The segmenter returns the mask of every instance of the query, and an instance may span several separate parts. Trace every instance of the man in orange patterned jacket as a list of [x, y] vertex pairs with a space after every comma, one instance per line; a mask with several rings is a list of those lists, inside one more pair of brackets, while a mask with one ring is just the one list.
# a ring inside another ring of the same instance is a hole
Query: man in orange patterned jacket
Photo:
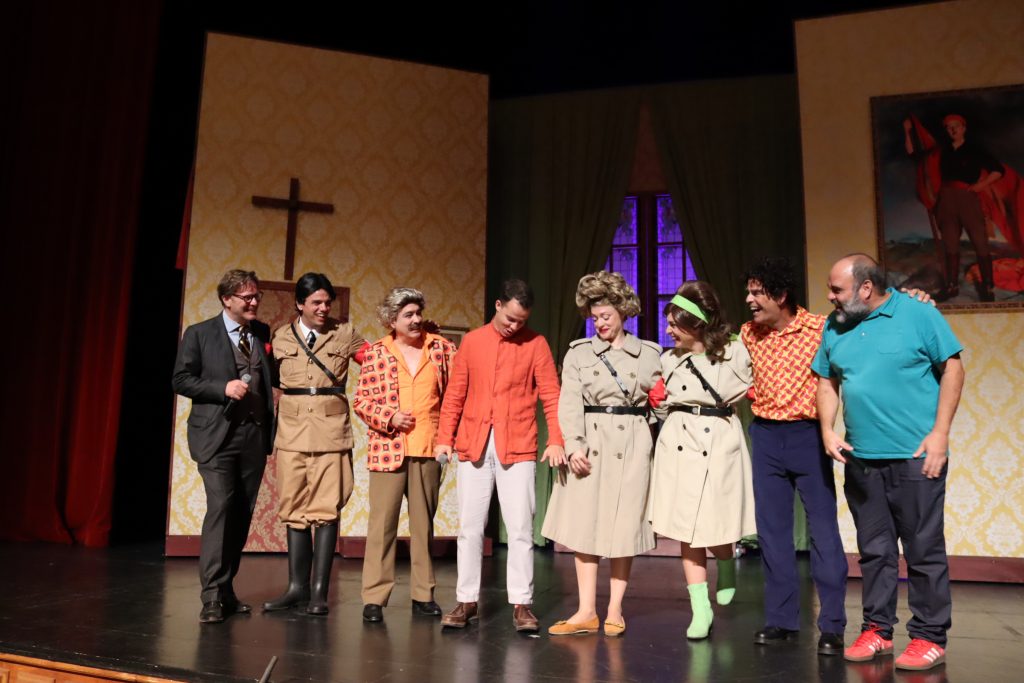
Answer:
[[366, 352], [353, 405], [354, 411], [368, 426], [369, 513], [362, 579], [363, 619], [369, 622], [380, 622], [395, 583], [395, 554], [399, 516], [403, 495], [408, 499], [410, 537], [412, 610], [415, 615], [435, 617], [442, 613], [433, 596], [435, 581], [430, 552], [433, 535], [433, 519], [438, 503], [441, 465], [432, 457], [442, 400], [446, 389], [455, 348], [453, 343], [424, 329], [425, 298], [419, 290], [408, 288], [393, 288], [378, 307], [378, 319], [391, 332], [371, 345]]

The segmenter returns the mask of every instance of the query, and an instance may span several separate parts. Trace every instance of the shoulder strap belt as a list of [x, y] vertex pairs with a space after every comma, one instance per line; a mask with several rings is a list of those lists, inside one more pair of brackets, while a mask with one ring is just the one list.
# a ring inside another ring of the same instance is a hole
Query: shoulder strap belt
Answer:
[[597, 355], [607, 368], [626, 399], [627, 404], [632, 404], [632, 400], [629, 392], [619, 376], [617, 372], [605, 355], [605, 352]]
[[712, 397], [718, 406], [722, 407], [726, 405], [723, 399], [709, 383], [692, 362], [692, 358], [686, 358], [685, 363], [690, 371], [697, 377], [703, 387]]
[[344, 384], [339, 380], [335, 374], [328, 369], [305, 343], [297, 331], [293, 322], [290, 327], [293, 334], [300, 347], [312, 361], [316, 365], [322, 370], [332, 383], [336, 385], [344, 391]]

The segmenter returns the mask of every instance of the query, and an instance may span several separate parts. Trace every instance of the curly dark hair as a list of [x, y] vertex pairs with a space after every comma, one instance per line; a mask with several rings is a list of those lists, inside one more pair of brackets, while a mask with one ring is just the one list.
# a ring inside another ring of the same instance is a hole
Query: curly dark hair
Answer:
[[786, 300], [782, 304], [792, 313], [796, 313], [797, 298], [801, 293], [800, 277], [792, 261], [782, 256], [766, 256], [757, 260], [743, 275], [743, 282], [747, 283], [751, 281], [760, 282], [766, 294], [776, 301], [785, 296]]
[[666, 317], [670, 316], [677, 326], [686, 330], [698, 337], [703, 344], [707, 355], [713, 362], [722, 362], [725, 357], [725, 350], [731, 339], [733, 328], [727, 320], [720, 304], [719, 297], [711, 285], [703, 281], [686, 281], [677, 289], [676, 294], [688, 299], [697, 305], [708, 319], [706, 323], [684, 309], [670, 302], [664, 308], [663, 313]]

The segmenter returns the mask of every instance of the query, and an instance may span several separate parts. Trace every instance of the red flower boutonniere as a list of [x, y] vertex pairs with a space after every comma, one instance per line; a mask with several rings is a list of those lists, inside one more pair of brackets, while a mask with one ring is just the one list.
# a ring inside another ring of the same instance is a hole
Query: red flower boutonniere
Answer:
[[265, 353], [269, 356], [273, 355], [272, 354], [272, 344], [268, 342], [264, 344]]

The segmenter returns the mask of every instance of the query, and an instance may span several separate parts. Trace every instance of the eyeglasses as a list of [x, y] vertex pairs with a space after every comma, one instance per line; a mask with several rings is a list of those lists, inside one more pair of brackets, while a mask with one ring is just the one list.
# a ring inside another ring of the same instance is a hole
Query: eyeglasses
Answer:
[[244, 295], [232, 294], [232, 296], [241, 300], [247, 304], [252, 304], [254, 301], [257, 302], [261, 301], [264, 295], [262, 292], [256, 292], [258, 293]]

